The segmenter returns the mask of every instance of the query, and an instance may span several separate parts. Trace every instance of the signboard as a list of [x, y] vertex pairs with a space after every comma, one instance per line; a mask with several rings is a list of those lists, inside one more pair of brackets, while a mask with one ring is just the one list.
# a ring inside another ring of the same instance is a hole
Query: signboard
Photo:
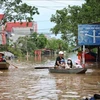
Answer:
[[100, 24], [82, 24], [78, 25], [78, 44], [81, 45], [100, 45]]

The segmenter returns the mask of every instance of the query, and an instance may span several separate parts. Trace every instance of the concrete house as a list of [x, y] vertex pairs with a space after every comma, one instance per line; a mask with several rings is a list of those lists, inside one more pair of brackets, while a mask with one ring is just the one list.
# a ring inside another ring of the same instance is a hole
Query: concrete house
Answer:
[[35, 22], [27, 22], [29, 23], [25, 22], [21, 22], [23, 23], [18, 22], [14, 23], [15, 22], [7, 22], [6, 25], [6, 29], [5, 30], [8, 37], [9, 38], [13, 40], [14, 42], [19, 38], [17, 37], [22, 37], [30, 34], [34, 32], [37, 32], [37, 23]]

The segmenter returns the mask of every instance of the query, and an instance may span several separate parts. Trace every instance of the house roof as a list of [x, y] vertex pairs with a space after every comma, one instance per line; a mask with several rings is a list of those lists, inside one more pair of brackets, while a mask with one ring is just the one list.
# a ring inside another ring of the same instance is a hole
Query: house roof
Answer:
[[5, 14], [0, 14], [0, 20], [3, 19], [4, 15]]
[[27, 22], [21, 22], [23, 23], [17, 22], [13, 23], [15, 22], [7, 22], [6, 25], [6, 29], [4, 29], [8, 32], [11, 32], [12, 30], [12, 28], [17, 28], [15, 27], [20, 28], [22, 27], [23, 28], [29, 27], [33, 27], [33, 22], [28, 22], [28, 25]]

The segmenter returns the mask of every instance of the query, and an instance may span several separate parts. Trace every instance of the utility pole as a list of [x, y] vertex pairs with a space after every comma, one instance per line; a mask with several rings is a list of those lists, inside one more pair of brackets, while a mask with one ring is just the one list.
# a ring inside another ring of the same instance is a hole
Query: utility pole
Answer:
[[29, 56], [28, 52], [27, 43], [27, 36], [26, 39], [26, 58], [28, 62], [28, 56]]

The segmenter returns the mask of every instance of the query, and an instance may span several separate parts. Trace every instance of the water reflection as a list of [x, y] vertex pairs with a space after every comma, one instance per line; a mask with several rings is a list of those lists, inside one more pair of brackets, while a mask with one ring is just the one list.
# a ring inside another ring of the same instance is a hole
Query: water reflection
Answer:
[[[87, 73], [85, 74], [55, 74], [49, 73], [48, 69], [34, 69], [35, 66], [53, 66], [55, 61], [54, 62], [55, 57], [42, 57], [40, 62], [37, 61], [33, 62], [31, 60], [26, 62], [27, 61], [21, 61], [11, 62], [17, 66], [19, 67], [17, 68], [10, 66], [9, 70], [4, 71], [4, 70], [1, 71], [0, 76], [0, 100], [74, 100], [80, 100], [82, 97], [87, 96], [91, 96], [96, 93], [100, 93], [100, 72], [99, 63], [87, 63], [88, 68], [89, 68]], [[76, 56], [73, 55], [74, 58], [71, 58], [74, 60]]]

